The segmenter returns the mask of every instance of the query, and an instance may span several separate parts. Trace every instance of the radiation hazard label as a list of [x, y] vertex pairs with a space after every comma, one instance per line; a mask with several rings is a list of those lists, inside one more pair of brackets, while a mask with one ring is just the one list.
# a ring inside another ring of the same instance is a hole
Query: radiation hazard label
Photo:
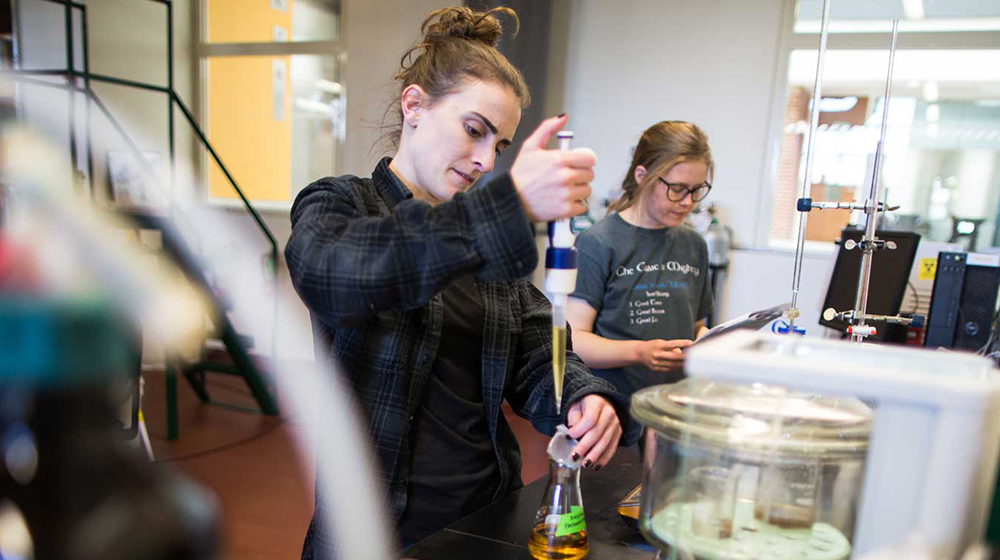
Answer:
[[930, 258], [921, 258], [919, 264], [918, 280], [933, 280], [935, 276], [937, 264], [937, 257], [932, 257]]

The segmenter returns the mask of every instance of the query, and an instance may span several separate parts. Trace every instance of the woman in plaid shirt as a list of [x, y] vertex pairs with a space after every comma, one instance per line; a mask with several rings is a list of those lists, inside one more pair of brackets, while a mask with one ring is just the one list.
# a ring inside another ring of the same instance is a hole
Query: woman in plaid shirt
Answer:
[[[593, 376], [576, 355], [568, 351], [562, 416], [556, 413], [551, 376], [551, 309], [548, 300], [525, 279], [539, 262], [532, 224], [580, 214], [589, 195], [595, 157], [589, 150], [545, 150], [548, 139], [566, 123], [565, 115], [546, 120], [525, 141], [510, 171], [472, 189], [509, 144], [530, 97], [521, 75], [495, 48], [502, 30], [493, 13], [516, 14], [505, 7], [482, 13], [459, 7], [434, 11], [423, 25], [424, 40], [406, 54], [396, 78], [401, 82], [395, 156], [381, 160], [370, 178], [346, 176], [318, 180], [298, 195], [291, 213], [292, 231], [285, 253], [294, 286], [311, 312], [318, 351], [327, 352], [341, 365], [365, 412], [402, 544], [408, 545], [507, 494], [520, 485], [520, 451], [500, 408], [503, 400], [545, 434], [552, 434], [556, 425], [565, 422], [580, 443], [575, 450], [586, 466], [598, 469], [609, 462], [629, 421], [627, 400], [606, 382]], [[306, 538], [302, 558], [328, 558], [334, 553], [333, 537], [323, 532], [324, 499], [317, 495], [316, 511]]]

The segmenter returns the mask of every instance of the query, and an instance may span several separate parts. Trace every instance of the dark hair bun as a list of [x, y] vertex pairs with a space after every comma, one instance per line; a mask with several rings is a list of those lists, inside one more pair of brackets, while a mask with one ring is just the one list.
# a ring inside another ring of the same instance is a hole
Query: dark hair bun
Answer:
[[498, 20], [492, 15], [496, 13], [504, 13], [511, 17], [515, 24], [515, 33], [519, 23], [516, 14], [512, 9], [505, 7], [498, 7], [485, 12], [475, 12], [467, 7], [451, 7], [437, 10], [431, 13], [422, 25], [421, 30], [425, 34], [424, 43], [429, 45], [441, 42], [453, 38], [459, 38], [481, 42], [492, 47], [496, 46], [502, 35], [502, 27]]

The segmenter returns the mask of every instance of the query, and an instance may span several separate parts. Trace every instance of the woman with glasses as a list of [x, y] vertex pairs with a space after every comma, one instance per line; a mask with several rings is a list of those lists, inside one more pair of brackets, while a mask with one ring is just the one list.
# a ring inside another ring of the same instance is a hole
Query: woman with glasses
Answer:
[[683, 223], [690, 212], [709, 193], [713, 162], [706, 134], [694, 124], [687, 122], [661, 121], [644, 131], [634, 152], [632, 163], [622, 185], [623, 194], [609, 208], [608, 216], [579, 236], [576, 245], [579, 254], [577, 288], [568, 301], [567, 315], [573, 329], [573, 348], [595, 374], [615, 384], [626, 396], [649, 385], [679, 381], [682, 377], [683, 349], [705, 330], [704, 319], [712, 312], [713, 302], [708, 275], [708, 252], [704, 238]]

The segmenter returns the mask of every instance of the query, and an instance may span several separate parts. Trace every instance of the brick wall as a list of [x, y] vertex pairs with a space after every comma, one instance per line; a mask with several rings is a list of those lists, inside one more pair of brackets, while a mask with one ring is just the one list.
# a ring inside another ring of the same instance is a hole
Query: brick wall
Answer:
[[792, 239], [795, 233], [793, 229], [795, 222], [795, 203], [798, 197], [800, 162], [805, 134], [797, 131], [800, 127], [793, 127], [796, 122], [808, 122], [808, 112], [811, 95], [804, 87], [796, 86], [789, 92], [784, 121], [777, 180], [774, 191], [774, 203], [770, 238]]

